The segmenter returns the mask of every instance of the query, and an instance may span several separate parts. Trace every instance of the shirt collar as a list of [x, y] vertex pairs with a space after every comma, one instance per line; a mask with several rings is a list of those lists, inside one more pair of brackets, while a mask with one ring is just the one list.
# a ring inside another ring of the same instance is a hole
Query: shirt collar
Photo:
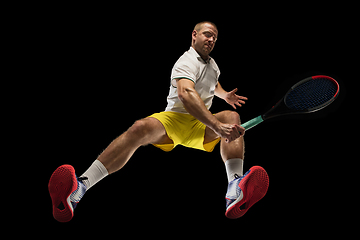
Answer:
[[209, 55], [209, 59], [206, 61], [203, 59], [201, 57], [193, 47], [191, 46], [189, 50], [191, 52], [196, 55], [197, 59], [202, 62], [207, 64], [210, 63], [211, 58], [212, 59]]

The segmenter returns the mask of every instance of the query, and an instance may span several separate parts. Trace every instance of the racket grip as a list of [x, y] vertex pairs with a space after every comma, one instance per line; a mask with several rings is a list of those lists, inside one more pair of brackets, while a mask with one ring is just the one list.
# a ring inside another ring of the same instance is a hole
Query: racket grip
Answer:
[[248, 130], [264, 121], [264, 120], [261, 115], [248, 121], [241, 125], [241, 126], [245, 128], [245, 130]]

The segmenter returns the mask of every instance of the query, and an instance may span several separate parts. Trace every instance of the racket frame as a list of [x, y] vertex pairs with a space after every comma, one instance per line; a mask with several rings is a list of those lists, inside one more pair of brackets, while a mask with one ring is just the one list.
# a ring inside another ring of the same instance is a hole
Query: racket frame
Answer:
[[[331, 104], [337, 97], [339, 93], [340, 88], [338, 82], [334, 79], [328, 76], [322, 75], [318, 75], [316, 76], [308, 77], [292, 86], [281, 100], [276, 103], [272, 108], [265, 113], [244, 123], [244, 124], [240, 125], [246, 129], [244, 130], [248, 130], [264, 121], [275, 117], [293, 114], [303, 114], [315, 112], [320, 110]], [[298, 86], [304, 82], [317, 79], [318, 78], [325, 78], [329, 80], [330, 80], [337, 85], [337, 91], [332, 99], [331, 99], [323, 104], [318, 106], [314, 108], [303, 110], [300, 111], [291, 109], [286, 106], [286, 104], [285, 100], [289, 93]]]

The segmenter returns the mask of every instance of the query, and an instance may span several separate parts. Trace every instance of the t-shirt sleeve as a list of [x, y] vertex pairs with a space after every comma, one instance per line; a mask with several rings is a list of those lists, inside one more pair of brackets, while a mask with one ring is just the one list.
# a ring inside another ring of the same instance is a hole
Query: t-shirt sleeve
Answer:
[[176, 79], [183, 78], [185, 78], [190, 80], [196, 83], [197, 77], [197, 71], [198, 73], [197, 67], [195, 64], [190, 61], [185, 61], [187, 60], [183, 59], [180, 58], [175, 64], [172, 70], [171, 77], [171, 82], [172, 86], [176, 87], [177, 81], [176, 83]]

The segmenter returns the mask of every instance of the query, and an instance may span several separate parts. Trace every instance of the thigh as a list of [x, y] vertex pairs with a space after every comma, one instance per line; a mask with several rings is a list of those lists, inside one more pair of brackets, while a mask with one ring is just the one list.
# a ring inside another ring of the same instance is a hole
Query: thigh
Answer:
[[147, 135], [149, 139], [148, 138], [148, 143], [155, 144], [172, 144], [173, 142], [168, 136], [164, 126], [163, 125], [158, 119], [152, 117], [148, 117], [139, 121], [144, 121], [148, 130], [148, 134]]

